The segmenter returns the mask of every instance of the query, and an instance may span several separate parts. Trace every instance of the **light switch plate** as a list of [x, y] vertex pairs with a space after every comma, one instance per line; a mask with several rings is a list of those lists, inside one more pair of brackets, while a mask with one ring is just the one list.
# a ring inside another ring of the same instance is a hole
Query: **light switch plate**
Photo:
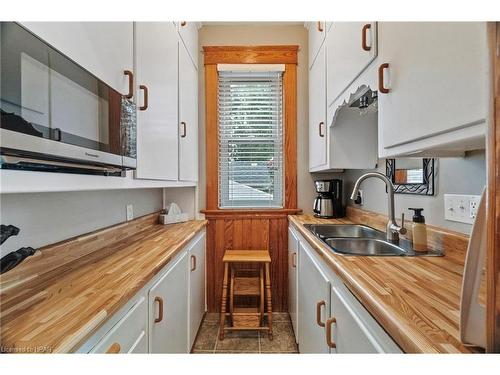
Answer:
[[473, 224], [477, 214], [477, 211], [480, 199], [480, 195], [467, 195], [449, 194], [445, 194], [444, 199], [445, 219], [447, 220], [465, 223], [469, 224]]
[[126, 204], [126, 217], [127, 221], [133, 220], [134, 216], [133, 215], [133, 206], [132, 204], [128, 204], [127, 206]]

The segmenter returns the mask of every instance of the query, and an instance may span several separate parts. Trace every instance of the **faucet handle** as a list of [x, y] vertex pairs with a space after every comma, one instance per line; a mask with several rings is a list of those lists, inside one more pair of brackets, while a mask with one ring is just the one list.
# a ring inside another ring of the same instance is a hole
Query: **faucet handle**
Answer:
[[401, 225], [399, 231], [400, 234], [405, 235], [407, 232], [407, 230], [404, 223], [404, 213], [402, 213], [401, 220]]

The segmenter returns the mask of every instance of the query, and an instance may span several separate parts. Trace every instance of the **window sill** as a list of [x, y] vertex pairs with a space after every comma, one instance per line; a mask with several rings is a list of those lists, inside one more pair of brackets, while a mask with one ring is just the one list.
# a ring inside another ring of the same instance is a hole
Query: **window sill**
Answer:
[[303, 211], [300, 209], [274, 208], [276, 209], [268, 208], [261, 208], [235, 209], [225, 208], [223, 209], [218, 209], [200, 210], [201, 213], [205, 214], [206, 218], [215, 217], [239, 216], [254, 217], [280, 217], [297, 214]]

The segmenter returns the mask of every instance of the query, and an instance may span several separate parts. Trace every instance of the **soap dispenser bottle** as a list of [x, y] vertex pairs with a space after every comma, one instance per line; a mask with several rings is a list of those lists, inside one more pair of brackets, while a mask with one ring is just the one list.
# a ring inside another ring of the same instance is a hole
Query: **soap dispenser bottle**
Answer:
[[425, 221], [425, 217], [421, 213], [423, 210], [423, 208], [408, 208], [414, 211], [413, 220], [412, 232], [413, 242], [413, 247], [414, 251], [419, 252], [423, 252], [427, 251], [427, 231]]

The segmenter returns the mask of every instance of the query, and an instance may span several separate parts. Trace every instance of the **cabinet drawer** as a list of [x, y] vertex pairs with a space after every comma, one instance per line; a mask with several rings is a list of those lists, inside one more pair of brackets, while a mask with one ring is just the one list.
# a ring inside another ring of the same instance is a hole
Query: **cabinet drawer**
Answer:
[[148, 353], [147, 340], [147, 306], [145, 297], [143, 295], [137, 302], [126, 314], [100, 341], [91, 351], [91, 353], [105, 353], [109, 352], [130, 353]]

